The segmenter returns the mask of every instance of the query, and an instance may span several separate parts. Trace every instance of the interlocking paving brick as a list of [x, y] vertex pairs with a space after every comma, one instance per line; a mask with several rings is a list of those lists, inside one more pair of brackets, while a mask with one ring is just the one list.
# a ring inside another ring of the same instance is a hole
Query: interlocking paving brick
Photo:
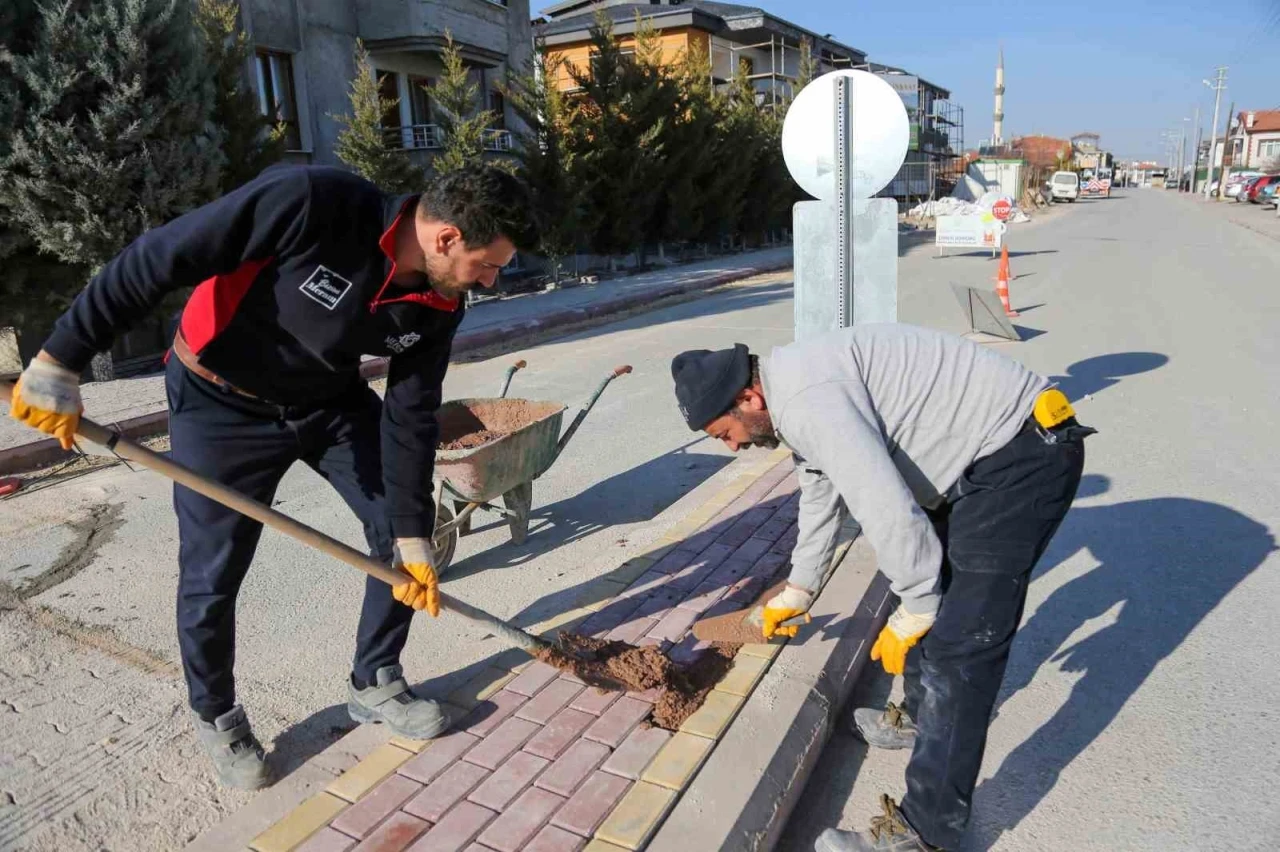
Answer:
[[283, 818], [250, 842], [250, 847], [257, 852], [288, 852], [329, 822], [348, 805], [346, 801], [327, 792], [322, 792], [303, 802]]
[[353, 805], [340, 814], [330, 825], [355, 839], [362, 839], [388, 816], [413, 796], [424, 789], [423, 785], [402, 775], [394, 774], [380, 783]]
[[519, 749], [532, 736], [539, 731], [540, 726], [526, 720], [510, 717], [465, 755], [465, 760], [491, 770], [495, 770], [514, 752]]
[[650, 570], [639, 577], [629, 585], [623, 593], [621, 597], [632, 598], [643, 596], [664, 585], [669, 580], [666, 573]]
[[397, 772], [425, 785], [431, 781], [478, 742], [480, 738], [463, 731], [454, 731], [433, 741], [427, 749], [400, 767]]
[[708, 694], [702, 706], [689, 717], [681, 726], [681, 731], [717, 740], [746, 699], [740, 696], [714, 690]]
[[508, 682], [517, 677], [511, 671], [495, 666], [487, 666], [462, 686], [450, 693], [446, 700], [453, 705], [469, 710], [498, 691]]
[[578, 629], [580, 633], [599, 638], [605, 636], [616, 627], [629, 619], [643, 603], [651, 589], [629, 597], [616, 599], [608, 603], [580, 625]]
[[788, 566], [790, 562], [789, 554], [773, 553], [768, 553], [755, 562], [749, 571], [749, 575], [762, 578], [767, 582], [772, 581], [784, 567]]
[[633, 644], [638, 639], [648, 633], [657, 622], [657, 619], [649, 618], [633, 618], [612, 630], [605, 638], [614, 641], [619, 641]]
[[593, 838], [581, 852], [625, 852], [624, 848], [597, 838]]
[[328, 785], [328, 792], [353, 803], [407, 761], [414, 757], [413, 753], [388, 743], [384, 743]]
[[708, 579], [708, 582], [724, 586], [729, 586], [747, 575], [751, 570], [754, 563], [750, 561], [731, 558], [722, 563]]
[[603, 744], [580, 738], [567, 751], [535, 781], [535, 786], [566, 797], [571, 795], [581, 781], [596, 769], [610, 753], [610, 749]]
[[632, 780], [638, 779], [653, 757], [672, 737], [671, 732], [655, 727], [645, 727], [641, 726], [634, 729], [604, 764], [601, 768], [604, 772], [611, 773]]
[[675, 549], [662, 558], [652, 567], [651, 571], [670, 575], [685, 567], [696, 558], [697, 554], [687, 550]]
[[630, 850], [640, 850], [648, 840], [676, 799], [676, 793], [666, 788], [640, 781], [635, 784], [597, 830], [596, 838]]
[[587, 739], [599, 742], [612, 748], [620, 745], [634, 727], [649, 715], [652, 709], [652, 704], [627, 696], [617, 701], [588, 728], [582, 736]]
[[524, 847], [523, 852], [579, 852], [587, 842], [585, 838], [553, 826], [546, 826]]
[[488, 847], [485, 847], [477, 843], [473, 843], [472, 845], [468, 846], [464, 852], [496, 852]]
[[674, 642], [682, 636], [698, 618], [698, 613], [688, 609], [674, 608], [663, 619], [646, 632], [645, 636], [665, 641]]
[[700, 767], [716, 743], [712, 740], [678, 731], [655, 757], [641, 776], [641, 780], [678, 791], [683, 789], [687, 782]]
[[753, 655], [739, 654], [735, 656], [732, 668], [715, 687], [717, 690], [735, 695], [748, 696], [770, 663], [768, 659]]
[[409, 852], [457, 852], [467, 846], [496, 815], [494, 812], [469, 802], [464, 801], [455, 806], [440, 822], [435, 825], [411, 848]]
[[716, 581], [713, 576], [688, 593], [684, 599], [679, 603], [677, 607], [699, 614], [705, 611], [718, 602], [727, 591], [728, 584]]
[[454, 805], [466, 796], [490, 774], [486, 769], [466, 761], [457, 761], [434, 781], [403, 806], [403, 810], [430, 822], [439, 822]]
[[740, 559], [754, 563], [766, 554], [771, 546], [771, 542], [758, 538], [753, 537], [741, 545], [733, 552], [732, 559]]
[[598, 770], [591, 775], [553, 817], [550, 823], [586, 838], [590, 836], [631, 784], [629, 779]]
[[789, 556], [794, 549], [798, 541], [799, 531], [798, 526], [792, 526], [789, 530], [782, 535], [773, 545], [770, 549], [770, 553], [775, 553], [784, 554]]
[[500, 811], [520, 794], [551, 761], [526, 752], [520, 751], [513, 755], [468, 797], [470, 801], [495, 811]]
[[485, 737], [528, 701], [527, 696], [504, 689], [481, 701], [460, 724], [461, 729], [481, 737]]
[[656, 686], [642, 691], [628, 690], [627, 695], [638, 700], [653, 704], [657, 702], [664, 688], [660, 686]]
[[597, 717], [589, 713], [567, 707], [537, 732], [524, 748], [526, 752], [545, 758], [555, 760], [590, 725], [597, 721]]
[[768, 643], [756, 643], [746, 644], [741, 647], [739, 651], [739, 656], [744, 655], [764, 658], [767, 660], [771, 660], [777, 656], [784, 644], [782, 640], [772, 640]]
[[544, 688], [531, 700], [516, 711], [515, 716], [540, 724], [545, 724], [583, 690], [583, 685], [559, 678]]
[[563, 797], [535, 787], [527, 790], [497, 818], [487, 826], [477, 839], [482, 844], [501, 852], [520, 852], [524, 847], [525, 842], [540, 830], [565, 801]]
[[775, 517], [759, 528], [753, 536], [753, 540], [767, 541], [770, 547], [780, 539], [788, 530], [793, 522], [789, 517]]
[[630, 616], [631, 620], [648, 618], [659, 619], [682, 601], [683, 593], [677, 590], [668, 587], [664, 587], [651, 593]]
[[325, 827], [309, 838], [300, 846], [296, 847], [295, 852], [347, 852], [358, 842], [351, 837], [329, 827]]
[[431, 740], [425, 740], [411, 739], [395, 735], [389, 738], [387, 742], [398, 747], [416, 754], [422, 751], [430, 745]]
[[379, 826], [355, 848], [355, 852], [402, 852], [431, 826], [428, 822], [403, 812], [397, 812]]
[[505, 687], [506, 691], [517, 693], [532, 698], [544, 687], [556, 679], [560, 671], [554, 667], [539, 661], [535, 661], [530, 665]]

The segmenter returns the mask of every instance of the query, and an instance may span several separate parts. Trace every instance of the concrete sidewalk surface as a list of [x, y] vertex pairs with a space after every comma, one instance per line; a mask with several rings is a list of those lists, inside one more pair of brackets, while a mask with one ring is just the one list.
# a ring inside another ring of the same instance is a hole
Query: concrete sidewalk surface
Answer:
[[[791, 264], [791, 247], [787, 246], [725, 256], [640, 274], [604, 280], [594, 285], [583, 285], [483, 302], [470, 308], [454, 341], [453, 352], [455, 358], [500, 346], [527, 345], [547, 336], [600, 320], [645, 309], [765, 273], [788, 269]], [[167, 418], [163, 375], [152, 375], [84, 385], [82, 392], [87, 416], [132, 438], [165, 431]], [[6, 417], [0, 417], [0, 474], [14, 473], [72, 458], [52, 439], [46, 438]], [[368, 359], [360, 369], [363, 376], [370, 381], [386, 374], [386, 358]]]

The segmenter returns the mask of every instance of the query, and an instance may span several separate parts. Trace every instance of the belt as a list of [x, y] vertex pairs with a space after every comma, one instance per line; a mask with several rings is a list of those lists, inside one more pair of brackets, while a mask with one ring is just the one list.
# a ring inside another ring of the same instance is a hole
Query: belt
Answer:
[[262, 398], [236, 387], [199, 363], [198, 357], [189, 347], [179, 330], [175, 337], [173, 344], [173, 351], [183, 365], [192, 373], [224, 390], [258, 402], [267, 402]]

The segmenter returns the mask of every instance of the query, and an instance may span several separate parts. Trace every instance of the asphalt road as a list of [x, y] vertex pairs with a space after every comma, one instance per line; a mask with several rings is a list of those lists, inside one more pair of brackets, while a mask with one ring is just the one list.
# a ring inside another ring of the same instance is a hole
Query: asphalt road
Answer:
[[[1100, 435], [1090, 440], [1087, 488], [1041, 568], [1010, 668], [1008, 696], [994, 725], [976, 808], [974, 849], [1204, 849], [1225, 838], [1248, 850], [1277, 830], [1277, 643], [1268, 617], [1280, 590], [1274, 547], [1276, 462], [1270, 439], [1280, 406], [1271, 390], [1279, 297], [1274, 286], [1280, 244], [1161, 192], [1133, 192], [1065, 208], [1013, 232], [1014, 303], [1024, 308], [1024, 342], [1001, 348], [1061, 382]], [[191, 735], [172, 625], [176, 540], [169, 485], [153, 475], [116, 467], [0, 503], [0, 578], [29, 596], [0, 603], [0, 849], [173, 848], [248, 800], [216, 788]], [[514, 357], [529, 360], [512, 394], [576, 403], [617, 363], [636, 370], [610, 387], [560, 461], [534, 486], [535, 526], [524, 548], [510, 545], [503, 527], [488, 522], [462, 541], [446, 591], [525, 625], [561, 610], [582, 585], [619, 565], [710, 494], [730, 475], [728, 451], [686, 431], [673, 404], [667, 363], [680, 349], [745, 342], [762, 349], [791, 338], [791, 290], [784, 275], [502, 357], [450, 369], [446, 397], [489, 395]], [[363, 580], [354, 570], [268, 532], [240, 597], [237, 673], [240, 697], [278, 765], [295, 768], [346, 730], [345, 687]], [[852, 738], [838, 733], [781, 847], [805, 850], [824, 824], [864, 825], [880, 790], [901, 795], [901, 755], [864, 755]], [[949, 280], [988, 287], [995, 265], [982, 254], [940, 259], [918, 246], [900, 264], [901, 320], [964, 332]], [[428, 692], [445, 693], [501, 646], [453, 616], [416, 622], [404, 659], [408, 675]], [[354, 518], [318, 476], [298, 468], [280, 489], [277, 508], [357, 546], [362, 540]], [[881, 701], [888, 681], [871, 678], [866, 694]]]

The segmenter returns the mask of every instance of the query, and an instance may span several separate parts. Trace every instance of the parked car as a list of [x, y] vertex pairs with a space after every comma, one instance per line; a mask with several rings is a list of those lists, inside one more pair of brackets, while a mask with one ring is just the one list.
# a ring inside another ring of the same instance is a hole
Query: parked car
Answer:
[[1058, 171], [1053, 174], [1050, 180], [1051, 194], [1053, 201], [1065, 200], [1073, 203], [1080, 196], [1080, 177], [1077, 173], [1070, 171]]
[[1234, 197], [1237, 203], [1242, 203], [1247, 201], [1249, 192], [1257, 181], [1263, 177], [1261, 174], [1248, 179], [1241, 184], [1240, 188]]
[[1262, 175], [1260, 172], [1240, 172], [1236, 173], [1232, 173], [1228, 179], [1224, 193], [1225, 197], [1234, 198], [1238, 198], [1241, 191], [1248, 183], [1251, 180]]
[[1248, 192], [1248, 199], [1250, 203], [1261, 203], [1258, 197], [1260, 191], [1270, 184], [1280, 179], [1280, 175], [1264, 175], [1253, 182]]
[[1259, 190], [1257, 197], [1256, 202], [1265, 206], [1275, 204], [1277, 200], [1277, 190], [1280, 190], [1280, 178], [1273, 180]]

